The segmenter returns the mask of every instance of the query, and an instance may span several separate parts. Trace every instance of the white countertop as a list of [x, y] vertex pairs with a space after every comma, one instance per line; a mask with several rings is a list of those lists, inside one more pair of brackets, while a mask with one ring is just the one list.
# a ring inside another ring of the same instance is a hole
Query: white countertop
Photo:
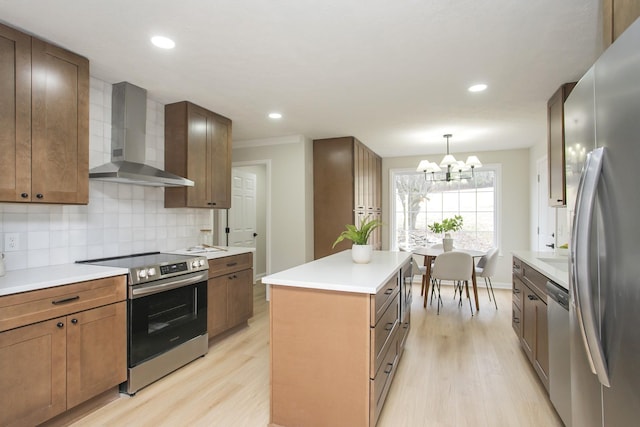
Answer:
[[337, 291], [375, 294], [412, 255], [407, 252], [373, 251], [372, 260], [367, 264], [357, 264], [352, 261], [351, 250], [347, 250], [304, 264], [261, 278], [262, 282], [268, 284]]
[[106, 267], [82, 264], [63, 264], [50, 266], [17, 270], [7, 271], [5, 276], [0, 277], [0, 296], [41, 289], [57, 286], [80, 282], [127, 274], [128, 270], [124, 268], [120, 268]]
[[[551, 252], [518, 251], [512, 251], [513, 255], [525, 262], [553, 281], [567, 289], [569, 284], [568, 273], [568, 255], [558, 255]], [[556, 267], [551, 263], [544, 262], [541, 259], [553, 260], [555, 262], [566, 262], [567, 267], [567, 271]]]
[[[7, 271], [5, 276], [0, 277], [0, 296], [41, 289], [108, 277], [127, 274], [129, 269], [123, 268], [107, 267], [73, 263], [33, 268]], [[227, 247], [219, 246], [222, 250], [193, 251], [185, 250], [178, 250], [169, 253], [192, 255], [203, 255], [210, 259], [219, 258], [251, 252], [255, 252], [255, 248], [245, 247]]]
[[190, 255], [205, 256], [209, 259], [219, 258], [252, 252], [255, 252], [256, 249], [252, 247], [240, 247], [218, 246], [211, 248], [204, 248], [196, 246], [190, 248], [177, 250], [169, 253], [173, 253], [183, 255]]

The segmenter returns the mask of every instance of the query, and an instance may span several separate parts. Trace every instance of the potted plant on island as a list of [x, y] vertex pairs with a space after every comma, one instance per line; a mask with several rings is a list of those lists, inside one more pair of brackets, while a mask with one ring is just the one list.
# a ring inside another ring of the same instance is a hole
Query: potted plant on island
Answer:
[[431, 231], [438, 234], [444, 233], [443, 244], [443, 250], [447, 252], [453, 250], [453, 239], [450, 234], [451, 231], [458, 231], [462, 229], [463, 223], [463, 219], [461, 215], [456, 215], [452, 218], [447, 218], [443, 219], [442, 223], [436, 222], [428, 226]]
[[333, 244], [332, 248], [345, 239], [353, 241], [352, 250], [352, 258], [355, 263], [365, 264], [370, 262], [373, 248], [372, 245], [368, 244], [369, 237], [374, 230], [382, 225], [381, 221], [374, 219], [370, 219], [368, 216], [363, 219], [358, 227], [352, 224], [346, 224], [346, 229], [341, 233]]

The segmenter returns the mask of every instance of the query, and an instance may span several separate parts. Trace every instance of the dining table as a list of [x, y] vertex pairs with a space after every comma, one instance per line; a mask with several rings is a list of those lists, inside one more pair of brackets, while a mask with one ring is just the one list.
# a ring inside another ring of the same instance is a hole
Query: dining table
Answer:
[[[439, 255], [445, 252], [442, 247], [422, 247], [413, 249], [412, 254], [417, 255], [424, 256], [424, 264], [426, 268], [426, 272], [423, 278], [423, 286], [425, 290], [424, 295], [424, 302], [423, 306], [426, 307], [431, 279], [431, 268], [433, 260]], [[479, 302], [477, 290], [477, 283], [475, 269], [475, 259], [484, 256], [487, 252], [471, 249], [454, 248], [453, 251], [462, 252], [470, 255], [474, 261], [471, 266], [472, 272], [472, 285], [476, 308], [476, 311], [479, 311]]]

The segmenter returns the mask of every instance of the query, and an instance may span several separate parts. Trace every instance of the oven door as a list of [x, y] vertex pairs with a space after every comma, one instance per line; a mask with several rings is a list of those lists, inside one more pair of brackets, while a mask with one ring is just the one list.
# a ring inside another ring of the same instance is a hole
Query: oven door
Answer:
[[131, 368], [149, 359], [207, 332], [207, 270], [147, 284], [130, 287], [128, 305], [128, 366]]

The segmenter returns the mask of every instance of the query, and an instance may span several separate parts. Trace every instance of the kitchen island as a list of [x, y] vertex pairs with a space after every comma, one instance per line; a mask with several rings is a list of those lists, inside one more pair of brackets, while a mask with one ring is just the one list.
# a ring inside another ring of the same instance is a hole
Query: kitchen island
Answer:
[[354, 264], [351, 259], [351, 251], [348, 250], [265, 277], [262, 281], [271, 286], [270, 320], [271, 384], [271, 405], [270, 426], [371, 426], [375, 425], [397, 367], [409, 328], [409, 310], [411, 295], [411, 254], [404, 252], [374, 251], [371, 264]]

